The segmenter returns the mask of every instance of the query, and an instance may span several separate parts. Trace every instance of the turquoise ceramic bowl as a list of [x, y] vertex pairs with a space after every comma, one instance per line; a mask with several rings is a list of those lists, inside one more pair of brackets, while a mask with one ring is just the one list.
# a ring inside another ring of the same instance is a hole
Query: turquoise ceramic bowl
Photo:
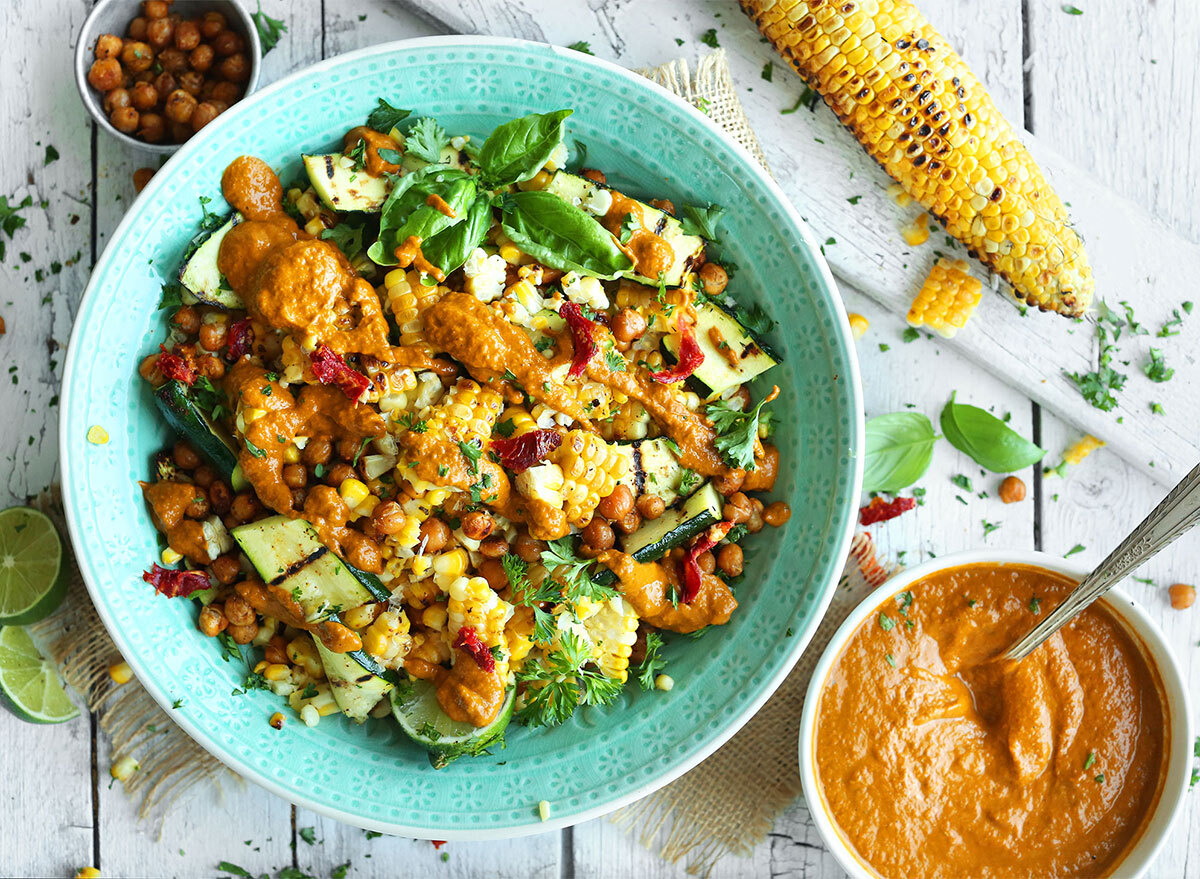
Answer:
[[[61, 449], [65, 506], [77, 557], [97, 610], [142, 685], [193, 738], [238, 773], [294, 802], [359, 826], [402, 835], [444, 839], [496, 838], [553, 829], [603, 814], [661, 786], [700, 762], [746, 722], [791, 669], [826, 607], [848, 544], [861, 477], [862, 408], [856, 360], [844, 311], [818, 247], [791, 205], [752, 159], [698, 111], [624, 69], [566, 49], [495, 38], [447, 37], [376, 46], [317, 64], [241, 101], [164, 164], [111, 237], [80, 306], [70, 345], [62, 396]], [[628, 687], [613, 706], [581, 709], [571, 722], [550, 732], [512, 727], [506, 751], [435, 771], [389, 720], [358, 727], [336, 715], [309, 729], [297, 721], [276, 732], [265, 722], [280, 701], [266, 691], [231, 697], [247, 670], [222, 660], [216, 644], [196, 631], [194, 604], [158, 597], [139, 577], [158, 555], [158, 541], [135, 481], [148, 475], [151, 455], [169, 439], [136, 368], [162, 337], [168, 312], [156, 311], [162, 282], [175, 266], [201, 215], [199, 196], [221, 203], [219, 177], [228, 161], [251, 153], [286, 171], [298, 169], [298, 153], [329, 148], [373, 107], [377, 96], [436, 117], [449, 129], [481, 135], [509, 117], [573, 106], [568, 135], [588, 144], [588, 161], [633, 192], [729, 206], [722, 225], [724, 258], [740, 267], [730, 288], [742, 301], [758, 301], [780, 324], [772, 337], [787, 361], [770, 376], [783, 389], [775, 407], [783, 466], [775, 496], [790, 501], [794, 514], [784, 529], [768, 529], [749, 542], [747, 575], [737, 594], [741, 606], [730, 623], [696, 640], [675, 637], [666, 652], [675, 687], [669, 694]], [[101, 424], [112, 438], [106, 446], [87, 443], [88, 427]], [[553, 806], [550, 821], [539, 821], [537, 804], [544, 799]]]

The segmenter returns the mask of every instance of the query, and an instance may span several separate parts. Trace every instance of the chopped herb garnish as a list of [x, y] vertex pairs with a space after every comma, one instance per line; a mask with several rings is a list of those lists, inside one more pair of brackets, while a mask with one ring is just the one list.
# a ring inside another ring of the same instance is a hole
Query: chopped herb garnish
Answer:
[[309, 845], [314, 845], [316, 841], [315, 836], [315, 827], [304, 827], [298, 829], [298, 837]]
[[288, 30], [284, 22], [266, 15], [262, 10], [260, 0], [256, 12], [250, 15], [258, 32], [264, 56], [276, 46], [282, 34]]
[[661, 635], [655, 631], [647, 632], [644, 660], [637, 666], [637, 674], [639, 685], [642, 689], [648, 691], [654, 689], [654, 680], [658, 672], [666, 666], [666, 661], [658, 654], [664, 643]]
[[424, 117], [417, 120], [406, 136], [404, 150], [432, 164], [439, 163], [442, 149], [449, 145], [450, 139], [446, 133], [432, 117]]
[[895, 622], [888, 614], [881, 612], [878, 616], [878, 623], [883, 631], [888, 632], [892, 631], [895, 627]]
[[1083, 767], [1084, 771], [1090, 769], [1096, 762], [1096, 756], [1094, 752], [1089, 752], [1085, 760]]
[[719, 48], [720, 45], [715, 28], [710, 28], [701, 35], [700, 40], [703, 43], [713, 48]]
[[1031, 598], [1028, 605], [1031, 612], [1035, 614], [1040, 614], [1040, 599], [1035, 596]]
[[951, 482], [958, 487], [969, 492], [973, 491], [973, 486], [970, 478], [962, 474], [958, 474], [951, 477]]
[[773, 72], [774, 66], [773, 62], [769, 61], [764, 64], [761, 73], [761, 79], [762, 79], [768, 82], [773, 82]]
[[1175, 370], [1166, 366], [1161, 350], [1156, 348], [1150, 348], [1149, 353], [1150, 360], [1142, 368], [1147, 377], [1157, 383], [1166, 382], [1173, 377]]
[[983, 534], [985, 539], [991, 533], [1001, 527], [999, 524], [991, 523], [986, 520], [982, 520]]
[[568, 45], [567, 48], [571, 49], [575, 51], [590, 55], [594, 55], [590, 47], [590, 43], [587, 41], [579, 40]]
[[478, 462], [482, 454], [480, 447], [471, 442], [458, 441], [457, 444], [462, 454], [467, 459], [469, 471], [475, 474], [478, 470]]
[[1069, 550], [1064, 554], [1064, 558], [1069, 557], [1080, 552], [1084, 551], [1086, 547], [1081, 544], [1076, 544]]
[[898, 666], [897, 662], [894, 656], [890, 653], [886, 653], [884, 658], [887, 663], [893, 668], [897, 668]]
[[394, 107], [381, 97], [377, 99], [378, 106], [368, 114], [367, 123], [369, 127], [379, 132], [387, 134], [409, 116], [412, 111]]

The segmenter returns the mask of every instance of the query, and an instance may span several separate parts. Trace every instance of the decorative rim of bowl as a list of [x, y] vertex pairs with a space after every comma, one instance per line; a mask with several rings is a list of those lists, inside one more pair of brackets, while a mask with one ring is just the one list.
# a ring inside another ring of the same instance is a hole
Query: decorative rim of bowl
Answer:
[[[690, 771], [737, 733], [773, 694], [797, 662], [827, 610], [857, 523], [851, 507], [830, 556], [837, 560], [803, 630], [795, 634], [785, 658], [738, 715], [686, 759], [607, 802], [566, 815], [520, 826], [490, 829], [428, 828], [377, 820], [312, 801], [302, 792], [290, 789], [221, 749], [198, 724], [177, 712], [166, 712], [190, 737], [231, 770], [289, 802], [352, 825], [410, 837], [470, 841], [514, 838], [556, 830], [600, 817], [652, 793]], [[861, 445], [865, 431], [860, 373], [847, 315], [831, 272], [810, 229], [780, 187], [750, 155], [706, 115], [666, 89], [617, 64], [562, 47], [521, 39], [473, 35], [447, 35], [392, 41], [337, 55], [292, 73], [238, 103], [264, 101], [295, 84], [322, 75], [339, 64], [394, 52], [433, 47], [498, 48], [521, 51], [550, 52], [570, 59], [572, 63], [598, 67], [640, 89], [649, 90], [708, 129], [711, 135], [742, 155], [760, 185], [777, 201], [780, 209], [791, 222], [813, 261], [844, 347], [847, 391], [852, 409], [849, 433], [853, 444]], [[70, 498], [71, 448], [69, 419], [61, 420], [59, 433], [64, 499]], [[73, 373], [82, 324], [73, 327], [64, 369], [63, 410], [71, 405], [69, 376]], [[187, 141], [162, 166], [170, 169], [220, 130], [220, 121]], [[851, 481], [845, 496], [856, 499], [861, 490], [863, 456], [851, 454]], [[119, 649], [124, 645], [123, 635], [102, 603], [93, 602], [100, 617]], [[72, 504], [64, 503], [68, 530], [77, 557], [82, 549]], [[161, 707], [167, 709], [173, 699], [149, 679], [142, 684]], [[125, 227], [133, 222], [133, 212], [127, 213], [109, 237], [109, 245], [121, 239]], [[81, 298], [79, 314], [98, 284], [94, 273]], [[79, 568], [90, 594], [100, 591], [85, 566]], [[151, 196], [167, 175], [155, 175], [144, 192]], [[129, 660], [137, 672], [137, 656]], [[96, 265], [103, 264], [105, 253], [101, 253]]]
[[[817, 711], [823, 686], [843, 648], [862, 623], [887, 599], [931, 574], [959, 566], [978, 563], [1025, 564], [1083, 579], [1091, 570], [1041, 551], [1012, 549], [1006, 550], [967, 550], [927, 560], [892, 577], [865, 597], [851, 612], [834, 633], [816, 665], [806, 691], [798, 743], [798, 757], [804, 797], [822, 840], [840, 865], [854, 879], [878, 879], [879, 875], [855, 852], [828, 811], [813, 761]], [[1192, 757], [1192, 728], [1188, 693], [1177, 659], [1157, 624], [1138, 602], [1118, 587], [1109, 591], [1102, 599], [1118, 619], [1141, 640], [1144, 656], [1159, 674], [1168, 710], [1170, 740], [1167, 749], [1167, 768], [1153, 816], [1123, 860], [1117, 865], [1120, 875], [1129, 879], [1141, 877], [1157, 857], [1184, 806]], [[1135, 868], [1132, 874], [1119, 869], [1128, 866]], [[1163, 806], [1170, 808], [1163, 818]]]
[[[125, 144], [149, 153], [160, 155], [170, 155], [178, 151], [184, 144], [151, 143], [117, 130], [102, 111], [101, 97], [86, 79], [94, 53], [94, 44], [100, 33], [88, 37], [96, 22], [113, 6], [130, 0], [98, 0], [83, 22], [77, 35], [74, 56], [74, 75], [81, 102], [96, 124], [108, 134]], [[250, 71], [242, 97], [235, 103], [239, 103], [254, 94], [260, 78], [262, 59], [261, 41], [253, 19], [238, 0], [222, 0], [236, 10], [242, 34], [247, 42], [245, 52], [250, 63]], [[189, 140], [195, 139], [196, 132]]]

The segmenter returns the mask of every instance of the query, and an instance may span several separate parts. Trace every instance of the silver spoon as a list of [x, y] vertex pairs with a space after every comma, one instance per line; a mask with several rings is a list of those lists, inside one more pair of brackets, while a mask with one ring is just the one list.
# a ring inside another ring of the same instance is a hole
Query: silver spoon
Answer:
[[1024, 658], [1087, 606], [1200, 521], [1200, 465], [1196, 465], [1098, 567], [1075, 587], [1060, 604], [1026, 634], [1000, 655], [999, 659], [1016, 661]]

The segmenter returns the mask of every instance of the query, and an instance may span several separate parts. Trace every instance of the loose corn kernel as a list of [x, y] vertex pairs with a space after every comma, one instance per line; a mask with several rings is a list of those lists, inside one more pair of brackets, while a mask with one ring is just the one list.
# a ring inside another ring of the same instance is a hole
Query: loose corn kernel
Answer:
[[133, 675], [131, 667], [123, 661], [119, 663], [111, 665], [108, 669], [108, 673], [112, 681], [119, 685], [127, 683], [132, 679]]
[[901, 207], [906, 207], [912, 203], [914, 199], [906, 192], [901, 184], [897, 183], [893, 183], [887, 187], [887, 194]]
[[432, 563], [430, 557], [422, 555], [412, 558], [411, 571], [414, 578], [419, 579], [425, 576], [429, 573]]
[[422, 624], [429, 628], [440, 631], [445, 628], [447, 620], [447, 608], [445, 604], [441, 603], [436, 603], [426, 608], [422, 611], [421, 620]]
[[140, 768], [138, 762], [134, 757], [128, 755], [120, 758], [111, 765], [110, 770], [110, 775], [118, 781], [124, 782], [135, 772]]
[[300, 710], [299, 714], [302, 721], [308, 727], [315, 727], [318, 723], [321, 716], [317, 708], [310, 704], [305, 704]]
[[656, 689], [660, 691], [667, 692], [673, 689], [674, 681], [672, 677], [666, 674], [660, 674], [656, 676], [654, 683]]
[[279, 663], [274, 663], [267, 666], [262, 673], [263, 677], [272, 682], [281, 682], [290, 679], [290, 671], [287, 665]]
[[299, 463], [301, 459], [300, 450], [294, 443], [289, 443], [285, 448], [283, 454], [284, 461], [289, 464], [294, 464]]
[[516, 265], [520, 263], [521, 254], [520, 250], [513, 244], [505, 244], [499, 247], [499, 255], [508, 263], [512, 265]]
[[342, 622], [350, 628], [356, 630], [365, 628], [373, 622], [376, 616], [376, 604], [372, 602], [351, 609], [345, 612], [342, 616]]
[[271, 727], [277, 730], [282, 729], [285, 719], [283, 714], [277, 711], [270, 716], [269, 723]]
[[264, 659], [255, 664], [253, 669], [254, 673], [258, 674], [262, 674], [264, 670], [268, 667], [269, 663]]
[[911, 246], [918, 246], [923, 244], [928, 240], [930, 233], [929, 234], [928, 223], [929, 215], [924, 212], [913, 221], [902, 226], [901, 231], [906, 242]]
[[1063, 460], [1072, 466], [1080, 463], [1095, 450], [1106, 446], [1105, 442], [1089, 434], [1070, 446], [1063, 454]]
[[369, 489], [362, 481], [356, 478], [351, 477], [343, 480], [339, 487], [339, 494], [347, 507], [353, 510], [363, 503], [369, 494]]
[[161, 560], [164, 565], [172, 565], [176, 564], [182, 560], [183, 556], [172, 548], [167, 547], [162, 550], [160, 556]]
[[551, 805], [548, 800], [543, 800], [538, 803], [538, 811], [541, 822], [547, 821], [551, 815]]
[[109, 443], [109, 434], [101, 425], [93, 425], [87, 430], [86, 438], [90, 443], [100, 445]]
[[461, 575], [465, 572], [468, 562], [468, 557], [465, 550], [460, 547], [449, 551], [441, 553], [434, 558], [433, 567], [435, 574], [444, 577], [456, 577]]
[[76, 874], [75, 879], [100, 879], [101, 875], [100, 871], [96, 868], [92, 867], [81, 868]]
[[869, 320], [863, 315], [856, 313], [849, 313], [848, 319], [852, 334], [855, 339], [861, 339], [865, 334], [869, 327]]
[[290, 661], [295, 665], [301, 667], [310, 678], [323, 679], [325, 674], [318, 652], [312, 639], [306, 635], [302, 635], [289, 642], [286, 648], [286, 653]]
[[307, 353], [312, 353], [316, 348], [319, 343], [319, 339], [315, 335], [307, 334], [302, 339], [300, 343], [301, 350]]
[[907, 321], [912, 327], [928, 326], [946, 338], [952, 338], [967, 322], [981, 301], [982, 282], [968, 274], [968, 266], [964, 261], [941, 258], [936, 262], [911, 305], [907, 315]]
[[549, 183], [551, 178], [551, 174], [545, 170], [539, 170], [538, 173], [528, 180], [518, 183], [518, 188], [524, 191], [537, 190], [544, 190]]

